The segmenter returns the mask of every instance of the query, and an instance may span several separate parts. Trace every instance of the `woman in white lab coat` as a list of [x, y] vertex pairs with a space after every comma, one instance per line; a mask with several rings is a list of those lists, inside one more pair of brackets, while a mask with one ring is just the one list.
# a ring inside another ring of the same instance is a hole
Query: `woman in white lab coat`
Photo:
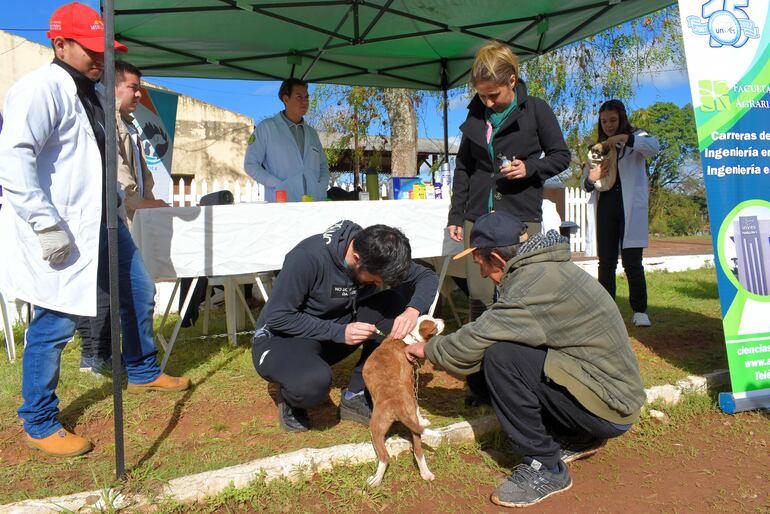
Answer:
[[633, 321], [636, 326], [650, 326], [651, 322], [647, 313], [647, 297], [646, 282], [642, 265], [643, 251], [648, 245], [648, 207], [649, 187], [646, 169], [646, 160], [654, 156], [659, 150], [659, 142], [643, 130], [634, 128], [630, 125], [624, 104], [618, 100], [609, 100], [600, 106], [597, 142], [606, 142], [617, 147], [617, 178], [615, 184], [608, 191], [598, 192], [594, 190], [594, 182], [606, 176], [609, 163], [606, 159], [601, 164], [587, 168], [583, 182], [584, 188], [592, 194], [589, 203], [589, 218], [595, 212], [597, 253], [599, 258], [598, 280], [614, 299], [616, 288], [616, 272], [619, 249], [629, 285], [629, 301], [634, 312]]

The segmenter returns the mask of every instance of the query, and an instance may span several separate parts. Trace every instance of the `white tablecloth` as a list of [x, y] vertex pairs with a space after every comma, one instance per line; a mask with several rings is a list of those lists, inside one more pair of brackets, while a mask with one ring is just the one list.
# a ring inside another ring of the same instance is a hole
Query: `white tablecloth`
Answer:
[[445, 229], [450, 200], [403, 200], [398, 201], [356, 201], [258, 204], [243, 204], [216, 206], [145, 209], [137, 210], [133, 219], [132, 233], [146, 265], [155, 280], [202, 276], [234, 275], [281, 269], [285, 254], [304, 238], [321, 233], [338, 221], [348, 218], [364, 227], [379, 223], [400, 228], [410, 240], [413, 259], [456, 254], [463, 246], [449, 238]]

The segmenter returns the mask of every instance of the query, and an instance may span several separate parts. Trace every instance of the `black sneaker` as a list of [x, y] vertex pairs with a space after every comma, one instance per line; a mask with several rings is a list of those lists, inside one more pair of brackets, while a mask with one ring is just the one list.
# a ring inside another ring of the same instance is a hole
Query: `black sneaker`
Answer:
[[279, 422], [282, 429], [287, 432], [301, 432], [308, 431], [310, 427], [310, 423], [306, 409], [304, 409], [293, 407], [281, 400], [277, 405], [279, 414]]
[[567, 467], [560, 461], [559, 466], [559, 472], [554, 473], [545, 468], [539, 461], [533, 460], [531, 464], [521, 464], [515, 467], [511, 476], [507, 478], [491, 495], [491, 502], [506, 507], [525, 507], [538, 503], [552, 495], [571, 489], [572, 483]]
[[464, 400], [466, 407], [477, 408], [483, 406], [491, 406], [491, 400], [489, 396], [485, 396], [479, 395], [471, 391], [466, 396]]
[[560, 458], [565, 464], [571, 462], [589, 457], [595, 454], [606, 444], [607, 440], [590, 438], [574, 439], [565, 438], [563, 439], [555, 438], [555, 442], [560, 445]]
[[356, 395], [349, 399], [344, 398], [348, 389], [343, 389], [341, 393], [341, 398], [339, 412], [341, 420], [347, 420], [356, 422], [369, 427], [372, 411], [371, 404], [367, 397], [368, 393]]

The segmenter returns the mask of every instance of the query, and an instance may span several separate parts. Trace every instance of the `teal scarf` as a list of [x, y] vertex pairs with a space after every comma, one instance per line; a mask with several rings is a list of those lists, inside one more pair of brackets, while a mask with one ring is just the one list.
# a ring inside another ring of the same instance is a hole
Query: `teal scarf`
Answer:
[[[493, 172], [494, 174], [495, 162], [495, 158], [493, 144], [494, 139], [497, 133], [505, 121], [516, 108], [518, 104], [516, 96], [514, 94], [514, 99], [504, 111], [498, 113], [488, 108], [485, 111], [485, 121], [491, 125], [491, 134], [487, 133], [488, 141], [487, 140], [488, 150], [493, 166]], [[493, 210], [493, 187], [490, 190], [488, 201], [488, 212]], [[488, 126], [486, 130], [490, 130]], [[514, 156], [506, 156], [510, 158]]]
[[485, 120], [491, 124], [492, 128], [492, 133], [488, 140], [488, 150], [494, 164], [495, 157], [493, 150], [493, 145], [494, 137], [510, 114], [515, 110], [518, 104], [515, 95], [514, 99], [504, 111], [498, 113], [488, 108], [485, 111]]

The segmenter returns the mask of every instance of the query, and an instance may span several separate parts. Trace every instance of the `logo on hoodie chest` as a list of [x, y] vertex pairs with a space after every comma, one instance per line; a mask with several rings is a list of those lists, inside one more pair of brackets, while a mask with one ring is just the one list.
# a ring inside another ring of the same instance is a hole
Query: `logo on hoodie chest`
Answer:
[[357, 288], [352, 286], [342, 285], [331, 285], [331, 298], [349, 298], [357, 295]]

